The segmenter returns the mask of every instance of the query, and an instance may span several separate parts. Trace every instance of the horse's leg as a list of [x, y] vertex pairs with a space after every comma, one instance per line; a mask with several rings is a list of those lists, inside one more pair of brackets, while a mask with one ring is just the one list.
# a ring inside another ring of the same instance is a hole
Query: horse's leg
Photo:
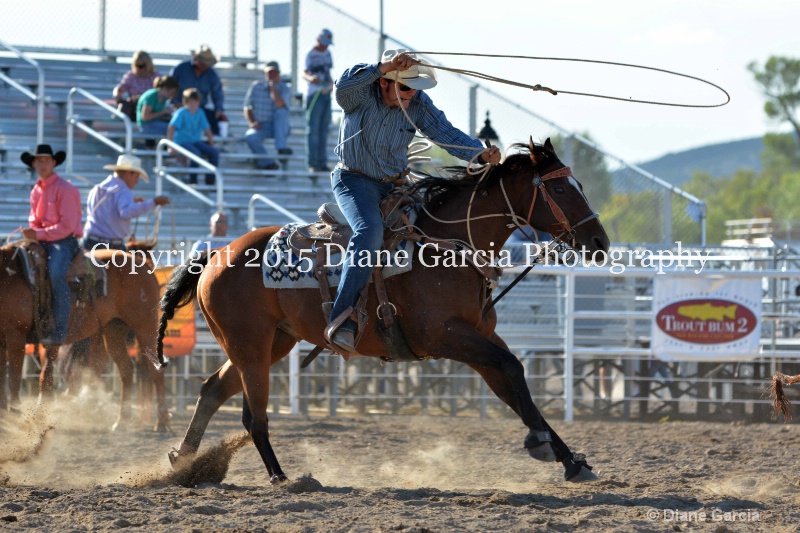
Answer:
[[129, 327], [122, 322], [117, 320], [113, 320], [103, 327], [101, 331], [105, 345], [106, 351], [117, 366], [121, 381], [120, 404], [117, 420], [112, 427], [112, 431], [127, 429], [132, 417], [131, 412], [133, 373], [133, 364], [128, 354], [125, 340]]
[[[167, 406], [164, 373], [158, 369], [150, 362], [154, 360], [153, 355], [157, 350], [155, 337], [151, 334], [146, 334], [149, 329], [141, 332], [134, 330], [139, 346], [139, 350], [140, 364], [144, 364], [147, 369], [147, 374], [150, 383], [155, 389], [157, 409], [157, 419], [154, 430], [160, 433], [164, 433], [168, 432], [173, 434], [169, 426], [171, 416]], [[151, 387], [147, 386], [147, 393], [150, 393]]]
[[163, 372], [159, 371], [148, 359], [144, 361], [152, 385], [155, 389], [157, 408], [157, 420], [153, 430], [162, 433], [169, 433], [174, 435], [174, 432], [170, 429], [169, 424], [171, 418], [166, 401], [166, 392], [165, 381]]
[[40, 360], [41, 368], [39, 381], [40, 387], [39, 402], [48, 401], [54, 399], [55, 389], [54, 375], [59, 346], [57, 345], [49, 345], [45, 347], [44, 354], [40, 356]]
[[243, 386], [245, 399], [251, 412], [249, 431], [252, 439], [270, 475], [270, 483], [274, 484], [288, 479], [282, 470], [269, 440], [268, 425], [268, 420], [266, 415], [269, 396], [269, 378], [270, 366], [256, 361], [251, 364], [239, 367], [239, 372]]
[[6, 394], [6, 386], [7, 376], [11, 369], [9, 363], [8, 365], [9, 359], [7, 353], [6, 338], [5, 334], [0, 333], [0, 412], [8, 411], [8, 400]]
[[584, 481], [596, 477], [584, 461], [576, 459], [567, 446], [550, 427], [534, 404], [524, 377], [524, 371], [520, 362], [508, 349], [504, 342], [494, 333], [489, 340], [469, 325], [455, 321], [448, 321], [446, 329], [448, 334], [439, 353], [447, 353], [449, 358], [462, 362], [479, 372], [489, 386], [502, 401], [511, 407], [529, 429], [524, 444], [533, 458], [544, 461], [560, 461], [565, 469], [565, 479], [573, 481]]
[[[204, 381], [188, 428], [179, 449], [170, 453], [170, 460], [173, 465], [183, 456], [190, 456], [196, 453], [211, 418], [226, 401], [243, 390], [242, 383], [239, 374], [228, 360], [220, 368]], [[275, 335], [271, 351], [273, 364], [287, 355], [296, 342], [293, 337], [278, 329]], [[243, 423], [249, 432], [250, 422], [246, 421], [243, 413]], [[242, 405], [247, 406], [246, 400]]]
[[[22, 374], [25, 357], [25, 337], [23, 334], [7, 333], [5, 339], [5, 346], [8, 364], [8, 375], [9, 407], [13, 410], [20, 407], [20, 393], [22, 381]], [[33, 349], [38, 350], [38, 344]]]

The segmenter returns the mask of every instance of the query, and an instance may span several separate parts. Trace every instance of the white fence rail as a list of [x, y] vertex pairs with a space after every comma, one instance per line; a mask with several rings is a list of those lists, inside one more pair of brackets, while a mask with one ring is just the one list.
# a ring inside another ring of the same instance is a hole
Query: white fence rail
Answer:
[[[800, 373], [800, 299], [795, 294], [800, 286], [800, 271], [778, 269], [735, 273], [760, 279], [764, 288], [761, 351], [753, 361], [686, 362], [668, 363], [657, 360], [648, 343], [652, 310], [651, 281], [658, 275], [656, 269], [633, 268], [616, 275], [598, 268], [538, 267], [497, 306], [501, 321], [497, 330], [523, 364], [534, 401], [550, 416], [561, 416], [568, 421], [578, 416], [652, 416], [736, 418], [746, 416], [768, 421], [768, 401], [761, 393], [775, 370]], [[308, 369], [299, 370], [300, 357], [312, 347], [302, 342], [288, 357], [273, 366], [270, 388], [272, 412], [303, 413], [320, 410], [333, 416], [344, 413], [422, 413], [479, 416], [506, 416], [511, 412], [488, 389], [479, 376], [466, 366], [443, 359], [414, 363], [383, 364], [374, 358], [356, 358], [346, 363], [340, 357], [324, 352]], [[194, 404], [202, 381], [226, 360], [208, 331], [202, 330], [193, 356], [180, 358], [168, 369], [168, 385], [176, 408], [183, 409]], [[35, 393], [37, 372], [31, 359], [26, 376], [28, 391]], [[701, 275], [724, 276], [731, 270], [712, 270]], [[110, 369], [107, 375], [116, 387], [116, 370]], [[509, 272], [503, 280], [507, 284], [513, 275]]]

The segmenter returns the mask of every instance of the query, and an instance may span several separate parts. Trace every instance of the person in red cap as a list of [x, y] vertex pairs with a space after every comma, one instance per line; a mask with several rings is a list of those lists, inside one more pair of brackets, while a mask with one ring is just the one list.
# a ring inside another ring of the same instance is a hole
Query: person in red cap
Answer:
[[62, 150], [54, 153], [50, 145], [42, 144], [37, 146], [34, 153], [24, 152], [20, 157], [23, 163], [36, 171], [38, 178], [31, 192], [30, 198], [31, 210], [29, 216], [29, 227], [22, 230], [23, 237], [30, 240], [37, 240], [42, 244], [47, 256], [47, 269], [51, 286], [52, 306], [55, 323], [53, 332], [44, 339], [40, 339], [40, 343], [46, 345], [61, 345], [67, 336], [70, 311], [70, 292], [66, 278], [67, 271], [79, 249], [78, 239], [83, 233], [81, 222], [82, 213], [80, 193], [76, 187], [59, 176], [54, 169], [66, 160], [66, 154]]

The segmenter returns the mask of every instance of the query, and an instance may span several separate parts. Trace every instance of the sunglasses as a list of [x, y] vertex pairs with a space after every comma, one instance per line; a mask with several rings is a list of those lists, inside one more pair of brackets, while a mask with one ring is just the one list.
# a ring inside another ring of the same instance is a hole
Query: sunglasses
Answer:
[[413, 89], [402, 83], [396, 82], [394, 82], [398, 85], [398, 89], [402, 92], [406, 92], [414, 90]]
[[145, 64], [136, 64], [135, 66], [138, 68], [143, 69], [147, 67], [147, 65]]

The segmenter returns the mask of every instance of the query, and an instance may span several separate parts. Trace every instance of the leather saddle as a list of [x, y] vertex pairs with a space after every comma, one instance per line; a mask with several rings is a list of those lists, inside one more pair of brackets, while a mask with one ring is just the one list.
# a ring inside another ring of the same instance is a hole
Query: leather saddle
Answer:
[[[317, 249], [320, 244], [330, 243], [340, 246], [342, 250], [346, 250], [352, 234], [352, 230], [338, 205], [334, 202], [329, 202], [321, 205], [317, 212], [319, 221], [299, 227], [289, 236], [287, 242], [294, 251], [301, 255]], [[390, 195], [381, 202], [380, 207], [384, 219], [385, 235], [385, 249], [392, 250], [398, 241], [407, 236], [413, 231], [411, 222], [403, 210], [404, 206], [412, 205], [417, 202], [418, 198], [401, 193], [395, 193]]]
[[[15, 252], [18, 256], [18, 265], [33, 294], [34, 310], [34, 327], [28, 340], [35, 342], [44, 337], [51, 331], [54, 323], [51, 301], [51, 289], [47, 272], [47, 260], [44, 248], [37, 242], [21, 242], [16, 248]], [[76, 307], [80, 308], [84, 307], [96, 296], [105, 296], [107, 292], [107, 275], [104, 268], [93, 264], [90, 254], [85, 254], [83, 250], [79, 250], [72, 262], [66, 276], [72, 293], [75, 297]]]

